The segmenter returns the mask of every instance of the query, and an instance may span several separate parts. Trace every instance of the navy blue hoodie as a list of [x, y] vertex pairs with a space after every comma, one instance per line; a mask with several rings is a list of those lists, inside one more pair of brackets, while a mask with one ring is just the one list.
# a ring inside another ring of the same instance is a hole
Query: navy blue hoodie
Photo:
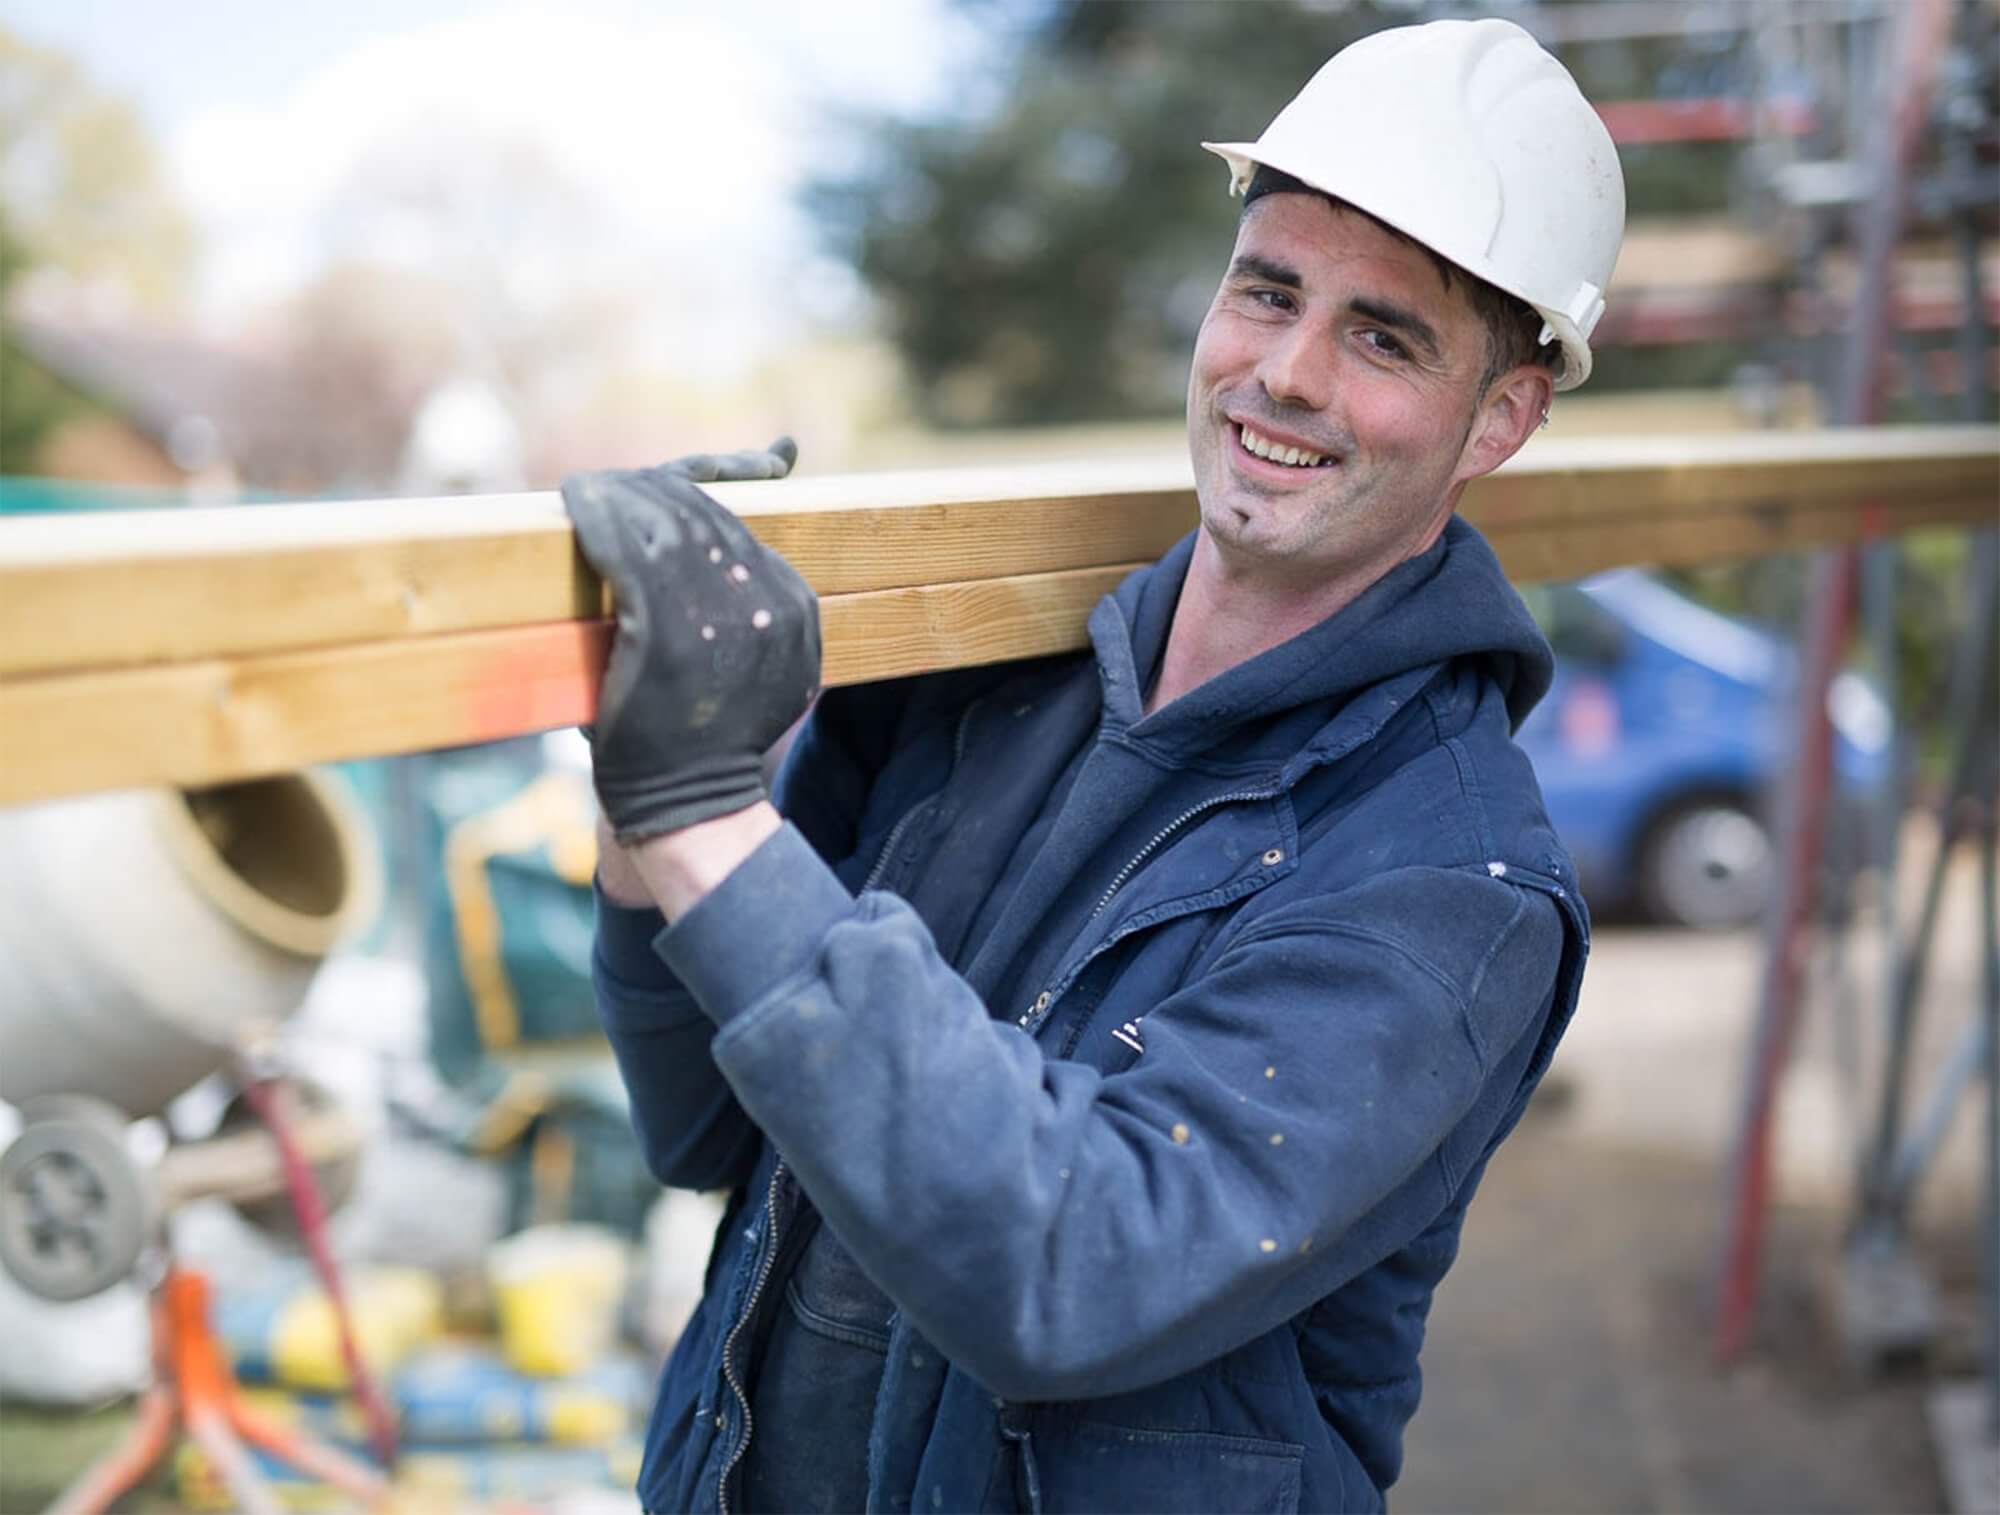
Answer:
[[707, 1295], [665, 1369], [639, 1491], [649, 1510], [740, 1508], [736, 1475], [753, 1432], [749, 1352], [798, 1252], [800, 1192], [895, 1309], [868, 1435], [869, 1506], [886, 1510], [1379, 1509], [1419, 1395], [1422, 1324], [1484, 1163], [1519, 1116], [1574, 1006], [1589, 933], [1569, 868], [1512, 731], [1550, 682], [1549, 650], [1477, 532], [1454, 518], [1441, 540], [1324, 622], [1146, 716], [1141, 694], [1163, 648], [1194, 539], [1107, 596], [1090, 619], [1094, 655], [938, 675], [829, 693], [790, 756], [775, 796], [789, 824], [669, 930], [656, 913], [600, 904], [598, 996], [649, 1162], [663, 1183], [735, 1191], [711, 1261]]

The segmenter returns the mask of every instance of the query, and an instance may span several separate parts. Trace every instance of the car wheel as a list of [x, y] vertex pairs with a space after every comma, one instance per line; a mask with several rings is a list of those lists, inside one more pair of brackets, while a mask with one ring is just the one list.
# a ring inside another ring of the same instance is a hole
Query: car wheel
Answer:
[[1640, 858], [1639, 889], [1647, 913], [1658, 922], [1697, 929], [1716, 930], [1745, 926], [1761, 919], [1775, 875], [1773, 846], [1766, 825], [1739, 801], [1712, 797], [1683, 804], [1664, 814], [1650, 830]]

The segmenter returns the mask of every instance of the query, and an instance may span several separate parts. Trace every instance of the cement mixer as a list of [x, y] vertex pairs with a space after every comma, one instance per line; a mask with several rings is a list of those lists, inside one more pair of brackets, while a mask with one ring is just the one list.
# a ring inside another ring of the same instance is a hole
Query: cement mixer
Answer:
[[[199, 1193], [221, 1194], [245, 1206], [266, 1199], [282, 1185], [277, 1158], [259, 1132], [231, 1130], [211, 1142], [176, 1144], [142, 1169], [126, 1140], [126, 1128], [225, 1066], [301, 1003], [319, 963], [349, 929], [372, 916], [382, 888], [378, 848], [360, 812], [336, 785], [315, 773], [302, 773], [196, 791], [135, 790], [0, 812], [0, 1099], [21, 1107], [22, 1130], [0, 1157], [0, 1264], [32, 1292], [51, 1299], [81, 1299], [126, 1278], [170, 1205]], [[316, 1161], [331, 1161], [357, 1137], [335, 1110], [302, 1111], [300, 1141]]]

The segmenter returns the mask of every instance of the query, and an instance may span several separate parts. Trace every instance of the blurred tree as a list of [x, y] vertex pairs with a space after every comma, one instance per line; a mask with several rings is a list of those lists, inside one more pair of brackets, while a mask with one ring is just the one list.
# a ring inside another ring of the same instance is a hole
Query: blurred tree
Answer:
[[22, 351], [5, 316], [7, 293], [26, 265], [27, 259], [8, 223], [4, 205], [0, 205], [0, 474], [33, 473], [43, 440], [65, 419], [81, 408], [81, 401]]
[[7, 315], [7, 299], [25, 275], [44, 268], [113, 292], [143, 307], [160, 308], [179, 294], [193, 248], [189, 224], [164, 187], [158, 163], [139, 117], [125, 104], [98, 93], [75, 64], [58, 52], [36, 49], [0, 25], [0, 473], [33, 472], [44, 440], [61, 422], [90, 405], [23, 353]]
[[[1186, 359], [1225, 254], [1235, 212], [1220, 163], [1196, 148], [1197, 138], [1253, 137], [1325, 57], [1368, 31], [1423, 18], [1426, 7], [1403, 0], [1247, 0], [1195, 5], [1136, 0], [1049, 0], [1027, 12], [989, 0], [960, 0], [989, 26], [1001, 57], [962, 113], [928, 121], [877, 118], [850, 123], [866, 145], [861, 168], [811, 184], [806, 201], [836, 252], [851, 262], [878, 300], [887, 331], [908, 364], [917, 412], [936, 425], [998, 425], [1169, 414], [1181, 405]], [[1606, 100], [1741, 93], [1737, 52], [1704, 39], [1645, 37], [1584, 44], [1565, 53], [1587, 94]], [[1729, 203], [1736, 151], [1730, 144], [1627, 153], [1632, 214], [1714, 211]], [[1619, 365], [1626, 383], [1646, 383], [1647, 360]], [[1738, 353], [1696, 364], [1726, 374]]]
[[1014, 55], [992, 88], [998, 106], [984, 118], [863, 122], [868, 159], [858, 171], [811, 185], [807, 201], [838, 253], [850, 260], [880, 302], [886, 328], [909, 366], [918, 413], [941, 425], [1016, 424], [1171, 413], [1181, 402], [1187, 354], [1226, 254], [1234, 216], [1223, 165], [1194, 145], [1203, 128], [1221, 137], [1254, 135], [1324, 56], [1389, 19], [1397, 8], [1360, 4], [1337, 9], [1276, 0], [1211, 5], [1061, 0], [1018, 27]]
[[181, 291], [193, 249], [191, 225], [166, 188], [157, 156], [142, 122], [130, 105], [100, 93], [78, 66], [59, 52], [36, 48], [0, 26], [0, 198], [22, 257], [31, 265], [56, 269], [86, 283], [110, 285], [143, 307], [166, 307]]

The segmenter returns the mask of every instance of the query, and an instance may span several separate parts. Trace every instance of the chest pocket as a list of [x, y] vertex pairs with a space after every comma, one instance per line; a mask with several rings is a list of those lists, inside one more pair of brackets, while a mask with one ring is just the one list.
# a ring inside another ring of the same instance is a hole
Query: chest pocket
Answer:
[[1144, 1014], [1190, 982], [1233, 917], [1233, 903], [1172, 918], [1126, 936], [1088, 964], [1059, 998], [1039, 1039], [1050, 1056], [1086, 1064], [1108, 1075], [1123, 1072], [1143, 1057], [1146, 1032]]
[[878, 1359], [887, 1353], [893, 1304], [867, 1277], [839, 1240], [822, 1224], [809, 1243], [786, 1288], [787, 1303], [802, 1328], [823, 1337], [872, 1351]]

